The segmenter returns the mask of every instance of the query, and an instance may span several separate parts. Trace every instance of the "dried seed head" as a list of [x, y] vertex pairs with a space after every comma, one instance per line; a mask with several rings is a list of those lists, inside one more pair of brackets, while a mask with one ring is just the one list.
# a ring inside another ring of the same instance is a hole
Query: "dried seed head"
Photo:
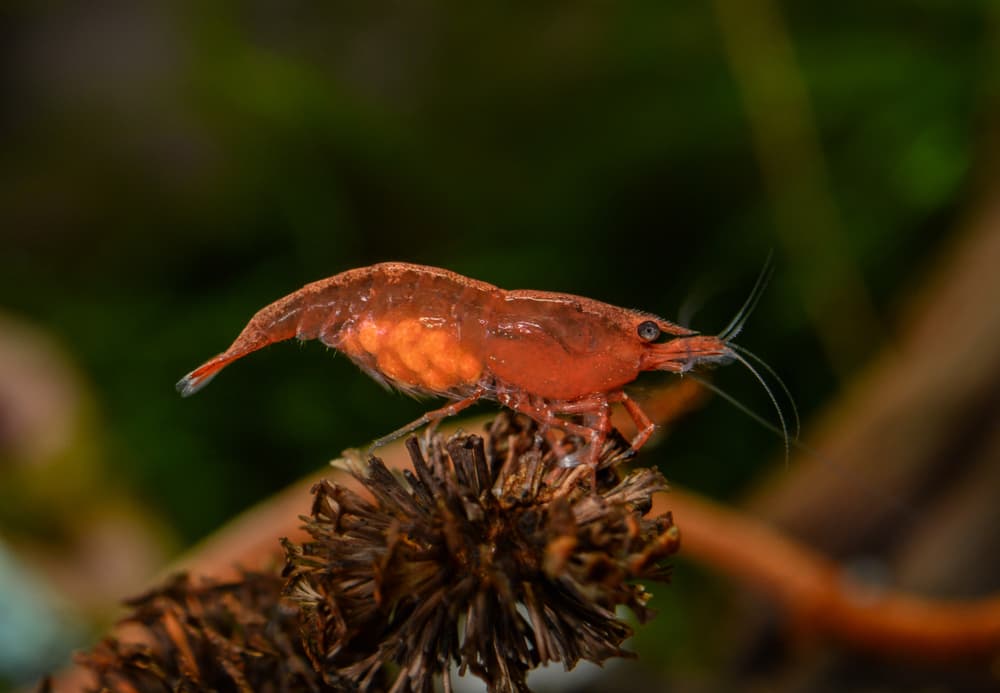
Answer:
[[617, 605], [628, 605], [643, 622], [649, 617], [648, 595], [635, 579], [667, 580], [669, 571], [660, 562], [679, 548], [679, 534], [668, 514], [647, 520], [652, 494], [667, 487], [658, 471], [641, 468], [620, 479], [614, 467], [627, 446], [614, 436], [603, 451], [597, 475], [587, 467], [566, 468], [559, 463], [580, 444], [571, 438], [560, 440], [558, 456], [531, 420], [504, 413], [489, 426], [487, 442], [475, 435], [431, 438], [424, 453], [414, 438], [407, 442], [414, 468], [404, 472], [405, 483], [373, 457], [360, 481], [371, 495], [370, 499], [328, 481], [317, 485], [312, 513], [305, 524], [313, 540], [302, 545], [286, 544], [287, 594], [300, 605], [305, 649], [330, 682], [353, 680], [364, 690], [383, 675], [389, 675], [392, 690], [432, 691], [439, 675], [450, 691], [448, 673], [453, 664], [484, 679], [492, 691], [523, 691], [528, 670], [554, 660], [570, 668], [582, 659], [598, 662], [628, 654], [620, 647], [632, 630], [614, 615]]
[[203, 581], [197, 584], [183, 575], [175, 577], [163, 587], [128, 601], [135, 611], [125, 620], [142, 626], [144, 643], [124, 643], [112, 638], [105, 639], [90, 652], [76, 656], [78, 663], [92, 671], [98, 683], [94, 691], [124, 693], [154, 693], [208, 691], [256, 691], [273, 692], [350, 690], [326, 686], [304, 652], [298, 631], [297, 608], [280, 600], [282, 581], [278, 576], [248, 573], [241, 580], [225, 583]]

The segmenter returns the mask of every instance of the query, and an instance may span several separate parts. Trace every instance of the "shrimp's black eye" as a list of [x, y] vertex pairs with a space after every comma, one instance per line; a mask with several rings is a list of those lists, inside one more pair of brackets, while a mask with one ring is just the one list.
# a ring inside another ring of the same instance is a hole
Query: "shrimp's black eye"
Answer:
[[654, 321], [648, 320], [638, 324], [637, 333], [640, 339], [647, 342], [655, 342], [661, 335], [661, 331], [658, 325]]

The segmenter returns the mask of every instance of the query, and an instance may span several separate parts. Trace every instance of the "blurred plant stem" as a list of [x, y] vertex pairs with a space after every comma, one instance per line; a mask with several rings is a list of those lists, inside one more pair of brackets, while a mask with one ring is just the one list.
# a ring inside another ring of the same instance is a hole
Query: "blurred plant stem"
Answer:
[[792, 41], [777, 4], [772, 0], [715, 0], [714, 5], [730, 66], [742, 94], [756, 154], [773, 207], [780, 239], [789, 255], [802, 292], [802, 300], [835, 370], [845, 381], [859, 363], [884, 343], [883, 327], [859, 268], [851, 259], [804, 78], [798, 66]]
[[[940, 525], [944, 515], [930, 510], [946, 500], [953, 487], [980, 465], [984, 474], [998, 467], [992, 440], [1000, 410], [1000, 312], [980, 309], [987, 297], [1000, 295], [1000, 175], [992, 175], [981, 193], [981, 204], [965, 223], [966, 228], [942, 253], [936, 268], [905, 306], [902, 325], [892, 350], [882, 353], [843, 395], [820, 424], [812, 427], [809, 443], [816, 454], [806, 454], [763, 486], [751, 503], [754, 511], [837, 556], [861, 552], [876, 554], [899, 549], [900, 532], [913, 532], [919, 524]], [[993, 488], [980, 484], [986, 503], [995, 506]], [[995, 534], [984, 527], [966, 529], [966, 534], [984, 530], [983, 541]]]

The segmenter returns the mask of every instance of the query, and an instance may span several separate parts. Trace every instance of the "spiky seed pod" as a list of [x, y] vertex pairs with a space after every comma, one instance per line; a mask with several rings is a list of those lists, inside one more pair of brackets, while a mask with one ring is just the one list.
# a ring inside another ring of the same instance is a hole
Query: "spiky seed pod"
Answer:
[[628, 605], [642, 622], [650, 617], [647, 594], [636, 579], [668, 580], [668, 571], [661, 561], [679, 549], [679, 534], [669, 514], [646, 519], [653, 493], [667, 488], [661, 473], [643, 467], [620, 479], [615, 468], [626, 446], [614, 437], [602, 453], [598, 475], [584, 467], [568, 468], [559, 463], [580, 444], [571, 438], [561, 440], [559, 455], [528, 418], [502, 414], [489, 426], [487, 442], [475, 435], [431, 439], [425, 453], [414, 438], [407, 443], [414, 468], [397, 477], [377, 458], [370, 458], [366, 472], [355, 473], [371, 497], [325, 481], [314, 487], [315, 501], [306, 526], [313, 540], [302, 545], [286, 543], [287, 594], [299, 605], [307, 651], [328, 681], [355, 680], [363, 690], [389, 672], [392, 691], [432, 691], [439, 676], [449, 691], [451, 664], [485, 679], [491, 691], [525, 691], [527, 672], [542, 663], [561, 662], [569, 669], [582, 659], [600, 663], [612, 656], [629, 656], [620, 646], [632, 630], [614, 614], [618, 605]]
[[123, 693], [169, 693], [205, 691], [284, 693], [311, 691], [317, 693], [346, 689], [327, 686], [304, 652], [298, 630], [297, 608], [281, 601], [282, 580], [278, 576], [247, 572], [241, 580], [223, 583], [207, 581], [196, 582], [183, 575], [176, 576], [164, 586], [127, 602], [134, 609], [126, 621], [141, 626], [144, 636], [142, 643], [124, 643], [112, 638], [105, 639], [89, 653], [77, 655], [77, 662], [92, 671], [97, 684], [93, 691]]

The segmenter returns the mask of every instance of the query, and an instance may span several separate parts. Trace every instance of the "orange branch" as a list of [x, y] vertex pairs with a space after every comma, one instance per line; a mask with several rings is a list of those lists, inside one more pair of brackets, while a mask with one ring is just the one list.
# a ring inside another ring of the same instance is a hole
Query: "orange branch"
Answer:
[[838, 564], [795, 542], [748, 515], [728, 509], [693, 494], [678, 491], [656, 498], [654, 512], [672, 511], [682, 534], [682, 554], [764, 591], [784, 606], [798, 632], [827, 636], [861, 650], [887, 655], [943, 661], [975, 656], [996, 655], [1000, 650], [1000, 595], [965, 601], [943, 601], [890, 591], [876, 591], [850, 578]]

